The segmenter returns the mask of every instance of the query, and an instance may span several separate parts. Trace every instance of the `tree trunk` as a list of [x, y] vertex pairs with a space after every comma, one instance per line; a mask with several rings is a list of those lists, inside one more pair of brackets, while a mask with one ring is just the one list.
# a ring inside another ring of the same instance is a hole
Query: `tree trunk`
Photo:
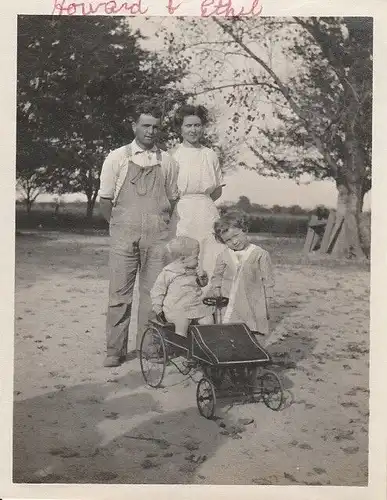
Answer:
[[341, 216], [344, 218], [341, 230], [331, 254], [336, 257], [353, 258], [364, 258], [365, 254], [361, 244], [360, 223], [360, 215], [362, 211], [363, 203], [363, 195], [359, 186], [355, 185], [348, 186], [343, 184], [337, 184], [338, 191], [337, 212], [337, 221]]
[[94, 206], [93, 198], [89, 198], [89, 196], [87, 200], [86, 217], [88, 221], [91, 221], [93, 216]]
[[32, 207], [33, 202], [34, 200], [27, 198], [23, 201], [25, 201], [26, 210], [27, 214], [30, 214]]
[[86, 216], [87, 220], [91, 222], [93, 215], [95, 204], [98, 194], [98, 190], [90, 194], [87, 194], [87, 203]]

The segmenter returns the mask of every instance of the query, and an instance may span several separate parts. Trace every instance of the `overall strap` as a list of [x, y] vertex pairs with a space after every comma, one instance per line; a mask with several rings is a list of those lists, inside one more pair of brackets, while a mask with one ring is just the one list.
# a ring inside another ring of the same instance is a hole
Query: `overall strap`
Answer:
[[[156, 176], [155, 167], [158, 168], [161, 163], [162, 159], [161, 150], [156, 151], [157, 164], [149, 167], [142, 167], [138, 166], [137, 171], [134, 176], [129, 181], [136, 187], [136, 191], [139, 196], [145, 196], [148, 192], [152, 190], [155, 184], [156, 180]], [[136, 165], [131, 159], [131, 154], [132, 152], [131, 145], [129, 144], [126, 151], [127, 157], [132, 164]]]

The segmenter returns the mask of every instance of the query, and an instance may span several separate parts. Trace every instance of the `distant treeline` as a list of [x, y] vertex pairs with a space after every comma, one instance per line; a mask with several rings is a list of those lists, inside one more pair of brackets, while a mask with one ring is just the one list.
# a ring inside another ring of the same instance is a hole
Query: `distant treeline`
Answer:
[[[98, 230], [105, 232], [108, 226], [97, 210], [90, 221], [85, 216], [85, 202], [60, 203], [54, 202], [43, 202], [34, 204], [30, 213], [26, 213], [25, 208], [22, 203], [17, 203], [16, 212], [16, 226], [17, 230], [36, 229], [74, 231]], [[220, 211], [236, 211], [244, 215], [248, 222], [250, 233], [268, 233], [286, 236], [305, 236], [310, 216], [316, 213], [316, 209], [325, 215], [329, 215], [329, 209], [325, 207], [317, 207], [313, 210], [303, 209], [297, 206], [289, 207], [284, 207], [276, 205], [270, 208], [256, 204], [242, 205], [238, 202], [219, 206]]]
[[219, 206], [220, 209], [225, 211], [232, 210], [240, 210], [247, 214], [262, 214], [266, 213], [277, 214], [283, 214], [303, 216], [310, 216], [315, 214], [322, 218], [327, 218], [331, 209], [323, 205], [318, 205], [313, 208], [303, 208], [299, 205], [283, 206], [276, 204], [271, 207], [255, 203], [251, 203], [248, 197], [242, 195], [236, 203], [224, 203]]

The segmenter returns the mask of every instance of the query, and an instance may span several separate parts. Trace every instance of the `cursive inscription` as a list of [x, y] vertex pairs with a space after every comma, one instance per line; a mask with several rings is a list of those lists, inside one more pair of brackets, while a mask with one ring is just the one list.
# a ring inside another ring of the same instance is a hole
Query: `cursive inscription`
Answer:
[[[134, 16], [146, 14], [149, 9], [142, 4], [144, 0], [120, 1], [113, 0], [101, 1], [74, 2], [70, 0], [54, 0], [52, 15], [81, 15], [86, 16], [88, 15], [101, 14], [113, 15], [117, 14]], [[261, 0], [247, 0], [251, 3], [246, 7], [235, 7], [232, 0], [199, 0], [200, 12], [200, 17], [208, 17], [215, 16], [224, 17], [259, 16], [262, 11]], [[177, 0], [167, 0], [166, 11], [170, 15], [175, 15], [184, 2]]]
[[245, 11], [245, 8], [237, 9], [233, 6], [232, 0], [203, 0], [201, 4], [201, 17], [220, 16], [228, 17], [249, 16], [256, 16], [260, 15], [262, 11], [262, 7], [260, 4], [260, 0], [253, 0], [249, 7]]
[[77, 3], [66, 0], [54, 0], [54, 6], [52, 14], [67, 15], [77, 15], [110, 14], [120, 14], [135, 15], [148, 13], [148, 8], [142, 5], [142, 0], [137, 0], [133, 2], [116, 2], [115, 0], [111, 0], [104, 2], [81, 2]]
[[172, 15], [174, 14], [176, 10], [178, 10], [181, 5], [181, 3], [174, 5], [174, 0], [168, 0], [168, 6], [167, 4], [168, 13]]

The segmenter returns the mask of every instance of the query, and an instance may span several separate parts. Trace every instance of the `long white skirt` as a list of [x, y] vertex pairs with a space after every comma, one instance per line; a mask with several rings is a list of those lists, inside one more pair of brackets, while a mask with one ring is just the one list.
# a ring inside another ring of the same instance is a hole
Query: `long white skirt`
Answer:
[[215, 222], [219, 217], [219, 212], [214, 202], [209, 196], [202, 194], [184, 195], [179, 201], [176, 207], [177, 222], [176, 231], [176, 236], [188, 236], [198, 240], [200, 245], [200, 249], [199, 268], [207, 272], [210, 279], [213, 273], [217, 257], [224, 248], [224, 246], [215, 240], [213, 227]]

